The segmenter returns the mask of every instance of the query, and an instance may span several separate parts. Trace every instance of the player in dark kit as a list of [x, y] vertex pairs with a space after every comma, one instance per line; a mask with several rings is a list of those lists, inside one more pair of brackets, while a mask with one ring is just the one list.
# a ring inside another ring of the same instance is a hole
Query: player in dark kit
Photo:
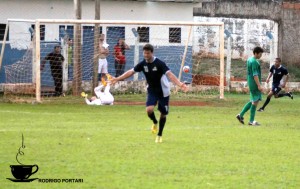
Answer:
[[[278, 93], [282, 90], [281, 89], [285, 87], [289, 77], [288, 70], [284, 67], [281, 64], [281, 60], [280, 58], [276, 58], [275, 60], [275, 64], [270, 68], [270, 72], [267, 78], [266, 83], [269, 83], [270, 78], [273, 76], [272, 88], [268, 95], [266, 100], [263, 106], [257, 111], [262, 112], [263, 112], [265, 108], [268, 104], [270, 101], [272, 96], [274, 95], [275, 98], [280, 98], [286, 96], [291, 97], [289, 98], [293, 99], [293, 96], [291, 92], [285, 93]], [[280, 84], [280, 83], [284, 75], [285, 77], [286, 75], [286, 80], [285, 78], [282, 84]]]
[[42, 60], [40, 69], [43, 70], [45, 65], [46, 61], [49, 61], [50, 63], [51, 74], [53, 78], [55, 87], [55, 96], [57, 96], [64, 95], [62, 91], [62, 79], [63, 73], [62, 68], [64, 60], [64, 58], [62, 54], [61, 53], [61, 47], [59, 46], [55, 46], [54, 49], [54, 51], [50, 53]]
[[137, 72], [143, 72], [146, 78], [148, 85], [147, 92], [147, 96], [146, 109], [148, 116], [153, 122], [152, 133], [157, 133], [157, 124], [158, 122], [155, 116], [154, 112], [154, 108], [158, 102], [158, 109], [161, 113], [159, 121], [159, 130], [155, 142], [160, 144], [162, 141], [162, 135], [163, 131], [166, 121], [166, 117], [169, 111], [169, 104], [170, 86], [167, 77], [175, 84], [181, 88], [185, 93], [188, 89], [184, 83], [180, 82], [163, 61], [153, 56], [153, 46], [150, 44], [146, 44], [143, 49], [144, 60], [137, 64], [133, 69], [129, 70], [120, 76], [116, 78], [111, 79], [111, 83], [113, 84], [117, 82], [125, 79], [131, 76]]

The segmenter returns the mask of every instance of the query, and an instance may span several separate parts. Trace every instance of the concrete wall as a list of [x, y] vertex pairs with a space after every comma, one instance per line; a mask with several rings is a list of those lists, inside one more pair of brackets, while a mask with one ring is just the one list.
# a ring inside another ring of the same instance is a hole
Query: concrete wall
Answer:
[[194, 16], [221, 17], [239, 18], [252, 19], [267, 19], [275, 21], [278, 25], [278, 54], [283, 60], [287, 64], [299, 64], [300, 60], [300, 53], [299, 55], [300, 47], [300, 4], [298, 3], [277, 3], [276, 1], [262, 0], [221, 0], [223, 1], [211, 2], [203, 2], [201, 8], [194, 9]]
[[[230, 45], [231, 49], [231, 59], [243, 59], [245, 60], [249, 57], [253, 55], [252, 49], [256, 46], [260, 46], [266, 50], [266, 53], [263, 54], [262, 60], [267, 61], [273, 61], [274, 57], [277, 56], [278, 32], [278, 24], [274, 21], [262, 19], [236, 19], [220, 17], [219, 18], [213, 17], [201, 17], [197, 16], [193, 18], [195, 22], [224, 22], [226, 31], [227, 29], [230, 33], [231, 41]], [[199, 29], [199, 36], [200, 40], [196, 51], [202, 51], [203, 49], [207, 49], [207, 46], [212, 46], [214, 47], [209, 49], [211, 53], [218, 54], [219, 50], [219, 37], [217, 32], [213, 29], [207, 29], [207, 27], [203, 27]], [[272, 40], [266, 35], [266, 32], [270, 32], [274, 37]], [[228, 41], [226, 35], [225, 46], [225, 55], [227, 55], [227, 43]]]

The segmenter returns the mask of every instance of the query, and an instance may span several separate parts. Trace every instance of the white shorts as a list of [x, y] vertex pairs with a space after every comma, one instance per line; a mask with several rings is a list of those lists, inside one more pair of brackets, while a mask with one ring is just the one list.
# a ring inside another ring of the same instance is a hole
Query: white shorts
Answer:
[[98, 64], [99, 62], [98, 69], [98, 73], [104, 73], [104, 74], [108, 73], [108, 70], [107, 65], [108, 67], [107, 63], [107, 59], [106, 58], [104, 59], [99, 59]]

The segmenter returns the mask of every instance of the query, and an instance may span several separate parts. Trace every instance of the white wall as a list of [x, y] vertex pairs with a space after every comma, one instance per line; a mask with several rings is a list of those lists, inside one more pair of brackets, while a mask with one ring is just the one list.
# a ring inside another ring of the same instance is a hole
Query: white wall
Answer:
[[[259, 19], [245, 19], [223, 18], [197, 17], [195, 17], [193, 21], [200, 22], [225, 22], [225, 28], [231, 32], [232, 42], [232, 58], [236, 59], [241, 58], [246, 60], [249, 57], [253, 55], [252, 51], [255, 46], [260, 46], [265, 49], [269, 49], [270, 51], [263, 54], [262, 60], [267, 61], [272, 61], [277, 55], [278, 33], [278, 24], [273, 21], [269, 20]], [[212, 53], [219, 54], [219, 48], [218, 46], [219, 42], [219, 38], [217, 28], [212, 29], [213, 31], [208, 32], [206, 27], [204, 27], [196, 33], [195, 31], [195, 36], [199, 36], [197, 38], [205, 42], [202, 44], [196, 44], [195, 49], [196, 51], [200, 51], [203, 49]], [[266, 34], [267, 30], [271, 32], [273, 36], [273, 44]], [[225, 49], [227, 46], [225, 44]], [[197, 39], [194, 41], [198, 41]], [[225, 39], [225, 43], [227, 42]]]
[[[193, 21], [193, 7], [199, 4], [187, 3], [161, 2], [146, 2], [124, 1], [101, 1], [100, 7], [101, 19], [104, 20], [131, 20], [166, 21]], [[75, 16], [73, 4], [73, 0], [25, 0], [27, 1], [19, 0], [0, 0], [0, 23], [6, 23], [8, 18], [25, 19], [74, 19]], [[10, 28], [10, 42], [13, 48], [23, 49], [28, 47], [30, 44], [30, 34], [28, 30], [29, 23], [22, 28], [21, 25], [16, 24]], [[82, 0], [82, 19], [94, 19], [94, 1]], [[59, 29], [57, 25], [46, 25], [46, 35], [45, 37], [47, 41], [58, 40]], [[168, 27], [166, 27], [161, 30], [155, 29], [150, 30], [150, 39], [154, 39], [158, 37], [168, 38]], [[182, 44], [186, 42], [183, 39], [187, 37], [187, 27], [182, 27]], [[126, 28], [126, 38], [132, 38], [131, 26], [130, 28]], [[25, 38], [15, 34], [19, 32], [26, 36]], [[130, 45], [134, 43], [134, 40], [129, 40]], [[102, 31], [105, 33], [105, 26]], [[159, 42], [154, 40], [153, 43]]]

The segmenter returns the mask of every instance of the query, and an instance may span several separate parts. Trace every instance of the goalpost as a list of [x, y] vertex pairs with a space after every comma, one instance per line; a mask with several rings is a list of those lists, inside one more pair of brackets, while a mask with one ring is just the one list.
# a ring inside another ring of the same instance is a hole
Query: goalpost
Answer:
[[[64, 59], [62, 81], [63, 91], [68, 94], [77, 94], [82, 91], [92, 91], [92, 83], [95, 76], [94, 71], [94, 59], [98, 60], [100, 54], [94, 54], [94, 42], [101, 33], [105, 34], [105, 40], [108, 44], [109, 54], [107, 58], [108, 64], [108, 71], [113, 77], [120, 68], [115, 67], [115, 59], [114, 48], [119, 39], [123, 39], [129, 48], [124, 50], [126, 62], [122, 67], [125, 71], [131, 68], [143, 59], [142, 47], [147, 43], [154, 45], [154, 55], [165, 62], [172, 72], [183, 82], [189, 84], [190, 91], [186, 94], [179, 92], [180, 96], [194, 97], [205, 96], [219, 96], [222, 100], [224, 96], [224, 22], [186, 22], [142, 21], [104, 20], [79, 20], [45, 19], [31, 20], [9, 19], [8, 24], [10, 35], [10, 51], [19, 50], [25, 51], [24, 55], [15, 60], [5, 64], [4, 68], [6, 77], [4, 91], [6, 95], [15, 95], [19, 97], [33, 97], [38, 102], [50, 99], [55, 90], [53, 71], [47, 60], [45, 69], [41, 71], [41, 63], [45, 61], [45, 57], [52, 52], [55, 46], [61, 46]], [[145, 77], [140, 73], [131, 78], [113, 85], [111, 90], [113, 94], [123, 97], [133, 93], [146, 93]], [[187, 64], [190, 68], [190, 73], [185, 73], [181, 70]], [[94, 31], [96, 23], [100, 25], [99, 31]], [[176, 87], [171, 84], [173, 91], [177, 92]]]

